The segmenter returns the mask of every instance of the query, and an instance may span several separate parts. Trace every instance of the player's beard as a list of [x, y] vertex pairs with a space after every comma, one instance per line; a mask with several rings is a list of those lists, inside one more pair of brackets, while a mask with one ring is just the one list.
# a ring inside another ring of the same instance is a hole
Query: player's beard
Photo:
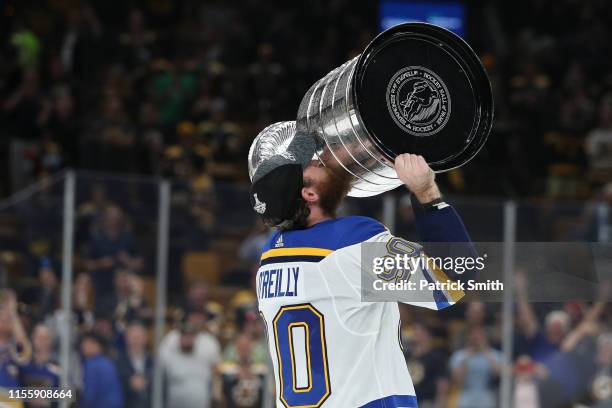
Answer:
[[[315, 187], [319, 196], [319, 205], [323, 213], [328, 217], [335, 218], [342, 201], [348, 193], [351, 187], [352, 178], [348, 173], [343, 170], [335, 170], [325, 167], [325, 171], [327, 175], [324, 180], [317, 183]], [[283, 230], [289, 230], [304, 229], [308, 227], [308, 220], [310, 213], [310, 209], [306, 201], [300, 198], [299, 203], [299, 207], [294, 216], [290, 219], [273, 225]], [[304, 187], [309, 187], [313, 186], [313, 181], [305, 178], [304, 183]]]
[[328, 167], [324, 167], [328, 176], [315, 187], [319, 195], [319, 205], [325, 215], [333, 218], [337, 216], [337, 212], [343, 200], [347, 195], [351, 187], [352, 178], [347, 172], [342, 169], [333, 170]]

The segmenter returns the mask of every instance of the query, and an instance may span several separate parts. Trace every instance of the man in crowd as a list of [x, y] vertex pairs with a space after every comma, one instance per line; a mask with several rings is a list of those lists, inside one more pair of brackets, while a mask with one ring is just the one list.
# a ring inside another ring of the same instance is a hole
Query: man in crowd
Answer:
[[412, 377], [416, 393], [419, 398], [419, 406], [424, 408], [438, 406], [436, 403], [445, 398], [445, 392], [448, 388], [447, 368], [446, 365], [447, 357], [444, 352], [434, 347], [432, 336], [428, 328], [424, 324], [418, 323], [413, 325], [412, 332], [412, 336], [409, 343], [404, 348], [409, 371], [412, 373]]
[[595, 372], [590, 380], [589, 399], [593, 404], [593, 408], [608, 408], [612, 406], [612, 332], [606, 332], [599, 336], [597, 342], [597, 353], [595, 357]]
[[[18, 364], [23, 364], [30, 360], [31, 352], [31, 346], [17, 311], [17, 301], [14, 292], [7, 290], [2, 290], [0, 293], [0, 388], [12, 388], [21, 386], [18, 376]], [[0, 393], [1, 398], [3, 393]]]
[[592, 359], [592, 352], [594, 340], [594, 336], [597, 331], [597, 322], [602, 314], [609, 296], [609, 285], [605, 283], [600, 284], [600, 292], [597, 299], [572, 326], [572, 320], [569, 314], [563, 310], [553, 310], [548, 312], [545, 317], [544, 327], [541, 328], [535, 312], [528, 298], [527, 281], [525, 273], [520, 272], [515, 275], [515, 282], [518, 302], [518, 321], [521, 334], [518, 339], [519, 351], [531, 358], [537, 366], [536, 371], [539, 397], [541, 406], [551, 407], [562, 406], [580, 399], [592, 368], [589, 363]]
[[145, 408], [149, 407], [151, 403], [153, 363], [153, 359], [147, 349], [147, 330], [143, 323], [139, 321], [134, 321], [129, 323], [126, 329], [126, 351], [120, 354], [117, 360], [117, 365], [125, 397], [126, 406], [132, 408]]
[[491, 382], [499, 376], [501, 367], [501, 353], [489, 346], [485, 331], [482, 326], [474, 326], [469, 330], [466, 348], [457, 351], [452, 355], [450, 363], [453, 379], [460, 389], [458, 408], [492, 408], [496, 406], [495, 394], [491, 388]]
[[254, 363], [252, 359], [252, 350], [253, 344], [249, 335], [245, 334], [240, 334], [235, 341], [235, 345], [237, 356], [237, 361], [226, 361], [218, 366], [218, 375], [215, 382], [215, 397], [220, 407], [231, 408], [258, 408], [262, 406], [266, 392], [266, 388], [268, 384], [267, 367], [264, 363]]
[[88, 332], [83, 335], [80, 345], [84, 361], [83, 366], [83, 386], [80, 404], [80, 408], [124, 408], [124, 403], [123, 393], [119, 376], [116, 368], [112, 360], [106, 355], [105, 350], [106, 340], [101, 336], [94, 332]]
[[101, 220], [101, 224], [93, 229], [90, 241], [89, 255], [85, 265], [91, 274], [92, 283], [96, 291], [96, 302], [103, 305], [113, 292], [114, 277], [115, 271], [119, 268], [126, 268], [136, 272], [143, 268], [143, 260], [137, 255], [135, 239], [128, 226], [123, 211], [115, 205], [110, 205], [105, 209]]
[[160, 346], [160, 357], [165, 376], [167, 393], [165, 406], [175, 408], [208, 408], [211, 403], [211, 392], [213, 371], [218, 362], [220, 353], [220, 345], [215, 337], [203, 331], [202, 318], [203, 312], [198, 310], [190, 313], [185, 317], [179, 329], [173, 330], [166, 335]]
[[[20, 366], [20, 382], [23, 387], [50, 388], [59, 387], [60, 383], [60, 368], [54, 359], [53, 352], [55, 343], [53, 334], [49, 328], [43, 324], [38, 324], [34, 329], [32, 334], [33, 358], [26, 364]], [[51, 407], [56, 405], [47, 400], [31, 401], [29, 407], [36, 408]]]

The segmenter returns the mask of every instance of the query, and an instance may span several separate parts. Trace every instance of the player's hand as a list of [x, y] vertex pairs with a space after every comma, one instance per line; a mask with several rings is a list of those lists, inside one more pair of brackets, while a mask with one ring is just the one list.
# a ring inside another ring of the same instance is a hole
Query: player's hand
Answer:
[[422, 156], [407, 153], [396, 156], [395, 163], [395, 169], [400, 180], [405, 184], [408, 189], [414, 193], [419, 202], [424, 203], [430, 202], [441, 197], [440, 192], [435, 181], [435, 174]]

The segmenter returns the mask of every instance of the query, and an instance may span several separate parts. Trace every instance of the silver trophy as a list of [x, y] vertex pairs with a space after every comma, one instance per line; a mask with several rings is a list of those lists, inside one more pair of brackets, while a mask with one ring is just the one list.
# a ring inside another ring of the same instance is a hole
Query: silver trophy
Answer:
[[484, 69], [475, 53], [460, 37], [440, 27], [422, 23], [406, 23], [393, 27], [377, 36], [367, 47], [363, 53], [330, 72], [311, 87], [302, 99], [297, 116], [297, 132], [311, 135], [316, 141], [316, 157], [325, 165], [348, 172], [354, 179], [349, 196], [364, 197], [376, 195], [395, 188], [402, 184], [393, 167], [394, 158], [403, 152], [423, 155], [434, 171], [440, 172], [459, 167], [473, 158], [484, 144], [492, 126], [493, 102], [490, 84]]
[[349, 195], [353, 197], [366, 197], [376, 195], [394, 189], [402, 184], [393, 167], [393, 160], [387, 157], [377, 148], [364, 125], [356, 106], [352, 89], [352, 79], [360, 57], [356, 57], [332, 71], [313, 85], [302, 99], [298, 112], [297, 127], [300, 131], [310, 134], [317, 139], [316, 157], [327, 166], [332, 166], [337, 163], [354, 178]]

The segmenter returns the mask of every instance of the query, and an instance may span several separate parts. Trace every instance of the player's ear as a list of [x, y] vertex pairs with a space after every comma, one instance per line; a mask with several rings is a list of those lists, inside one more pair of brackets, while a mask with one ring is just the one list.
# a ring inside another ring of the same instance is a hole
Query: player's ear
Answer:
[[308, 203], [313, 203], [318, 201], [319, 200], [319, 196], [312, 186], [306, 186], [302, 188], [301, 194], [303, 199]]

